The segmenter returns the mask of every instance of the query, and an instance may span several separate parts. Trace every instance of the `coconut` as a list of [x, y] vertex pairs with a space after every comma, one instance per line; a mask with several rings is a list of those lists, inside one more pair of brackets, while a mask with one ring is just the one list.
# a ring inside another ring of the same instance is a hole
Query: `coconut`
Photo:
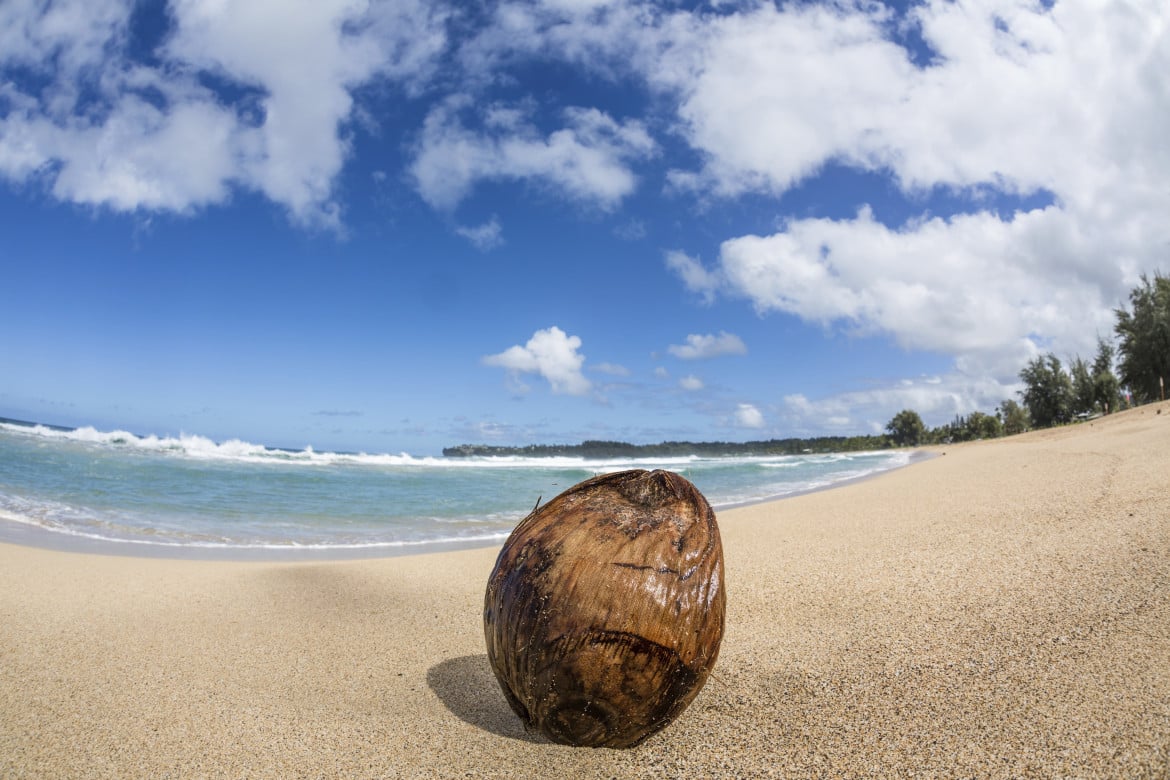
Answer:
[[507, 539], [490, 576], [485, 597], [484, 624], [488, 658], [508, 702], [527, 727], [560, 744], [617, 748], [635, 746], [670, 723], [698, 694], [716, 661], [724, 629], [725, 600], [721, 544], [714, 512], [702, 494], [687, 479], [668, 471], [633, 470], [599, 476], [574, 486], [526, 517]]

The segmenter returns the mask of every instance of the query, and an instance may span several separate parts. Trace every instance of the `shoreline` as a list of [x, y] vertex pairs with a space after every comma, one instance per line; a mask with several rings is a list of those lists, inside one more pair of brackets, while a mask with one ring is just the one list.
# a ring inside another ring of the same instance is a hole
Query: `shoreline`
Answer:
[[[393, 558], [486, 548], [498, 549], [507, 538], [507, 532], [495, 539], [443, 540], [361, 545], [303, 546], [290, 545], [252, 546], [226, 544], [219, 546], [157, 542], [141, 539], [113, 539], [73, 533], [45, 528], [0, 511], [0, 542], [62, 552], [175, 560], [263, 562], [315, 561], [320, 562]], [[807, 494], [836, 489], [884, 475], [935, 457], [931, 447], [913, 448], [905, 464], [817, 486], [751, 500], [714, 506], [717, 513], [786, 500]]]
[[838, 488], [719, 512], [728, 600], [726, 632], [712, 678], [678, 720], [633, 750], [573, 749], [527, 734], [501, 694], [485, 656], [482, 622], [484, 588], [497, 553], [493, 548], [356, 560], [239, 562], [80, 554], [0, 543], [0, 776], [146, 778], [207, 776], [508, 778], [810, 777], [1165, 778], [1170, 770], [1170, 405], [1162, 402], [1075, 426], [947, 447], [940, 456]]
[[216, 546], [160, 543], [146, 541], [105, 539], [54, 531], [0, 516], [0, 543], [65, 553], [164, 560], [251, 562], [318, 562], [390, 559], [486, 548], [503, 544], [506, 535], [497, 540], [426, 541], [395, 544], [316, 547], [287, 545], [266, 547], [235, 545]]

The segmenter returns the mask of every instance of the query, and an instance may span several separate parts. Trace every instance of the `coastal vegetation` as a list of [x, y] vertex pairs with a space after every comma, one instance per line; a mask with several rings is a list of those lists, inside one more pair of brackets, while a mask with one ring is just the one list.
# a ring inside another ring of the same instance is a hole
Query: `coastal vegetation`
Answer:
[[1034, 358], [1018, 374], [1024, 388], [1019, 392], [1022, 404], [1012, 399], [1004, 400], [992, 415], [977, 411], [930, 430], [913, 410], [901, 410], [886, 427], [889, 440], [896, 446], [914, 446], [993, 438], [1088, 419], [1137, 405], [1165, 399], [1165, 383], [1170, 377], [1170, 278], [1157, 273], [1152, 280], [1143, 274], [1140, 285], [1130, 292], [1130, 310], [1123, 306], [1115, 310], [1117, 345], [1100, 336], [1092, 363], [1076, 355], [1065, 365], [1052, 351]]
[[1091, 363], [1077, 355], [1064, 364], [1052, 351], [1034, 358], [1020, 371], [1020, 402], [1007, 398], [991, 413], [975, 411], [934, 428], [927, 428], [918, 412], [907, 408], [899, 412], [887, 423], [884, 434], [775, 439], [744, 442], [706, 442], [668, 441], [657, 444], [638, 445], [617, 441], [588, 441], [574, 445], [530, 445], [522, 447], [470, 444], [443, 449], [447, 457], [492, 456], [571, 456], [595, 459], [608, 458], [699, 456], [765, 456], [860, 451], [988, 439], [1082, 420], [1165, 398], [1165, 383], [1170, 380], [1170, 277], [1155, 272], [1153, 280], [1142, 274], [1141, 284], [1130, 292], [1130, 309], [1123, 306], [1115, 310], [1117, 345], [1099, 335], [1096, 353]]
[[591, 440], [576, 444], [509, 446], [478, 444], [466, 444], [442, 449], [445, 457], [553, 457], [560, 456], [596, 459], [683, 457], [693, 455], [705, 457], [734, 456], [767, 456], [876, 450], [889, 447], [888, 438], [882, 435], [846, 436], [774, 439], [742, 442], [712, 442], [666, 441], [655, 444], [634, 444], [618, 441]]
[[1077, 355], [1070, 361], [1067, 371], [1057, 356], [1050, 352], [1031, 360], [1019, 375], [1025, 387], [1021, 394], [1032, 427], [1049, 427], [1100, 414], [1108, 414], [1124, 407], [1165, 400], [1165, 382], [1170, 378], [1170, 278], [1156, 273], [1153, 280], [1142, 274], [1141, 284], [1130, 292], [1130, 310], [1123, 306], [1115, 309], [1117, 346], [1099, 336], [1096, 356], [1091, 364]]
[[1156, 274], [1153, 282], [1143, 274], [1142, 284], [1131, 292], [1132, 312], [1122, 308], [1115, 310], [1117, 321], [1115, 330], [1119, 338], [1119, 369], [1121, 382], [1131, 390], [1135, 403], [1146, 403], [1165, 399], [1165, 383], [1170, 381], [1170, 277]]

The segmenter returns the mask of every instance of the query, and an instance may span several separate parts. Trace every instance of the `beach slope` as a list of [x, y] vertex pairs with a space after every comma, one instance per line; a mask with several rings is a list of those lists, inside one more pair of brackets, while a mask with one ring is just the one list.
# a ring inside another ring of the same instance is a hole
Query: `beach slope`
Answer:
[[567, 749], [527, 735], [504, 701], [485, 659], [481, 609], [494, 549], [373, 560], [299, 563], [171, 560], [78, 554], [0, 544], [0, 777], [903, 777], [1167, 777], [1170, 773], [1170, 404], [1160, 404], [1061, 429], [939, 449], [940, 457], [842, 488], [720, 513], [728, 597], [727, 631], [714, 676], [680, 719], [636, 750]]

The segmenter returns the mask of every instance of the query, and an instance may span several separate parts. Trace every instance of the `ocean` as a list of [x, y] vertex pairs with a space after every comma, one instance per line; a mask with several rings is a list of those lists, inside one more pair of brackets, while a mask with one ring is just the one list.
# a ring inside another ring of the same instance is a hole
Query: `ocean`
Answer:
[[457, 547], [498, 545], [535, 505], [596, 474], [634, 468], [664, 468], [684, 475], [699, 488], [716, 510], [821, 489], [906, 465], [913, 455], [905, 450], [789, 456], [590, 460], [568, 457], [503, 457], [459, 458], [279, 450], [237, 440], [215, 442], [199, 436], [157, 437], [83, 427], [74, 430], [0, 422], [0, 539], [110, 552], [201, 557], [332, 557], [389, 555]]

